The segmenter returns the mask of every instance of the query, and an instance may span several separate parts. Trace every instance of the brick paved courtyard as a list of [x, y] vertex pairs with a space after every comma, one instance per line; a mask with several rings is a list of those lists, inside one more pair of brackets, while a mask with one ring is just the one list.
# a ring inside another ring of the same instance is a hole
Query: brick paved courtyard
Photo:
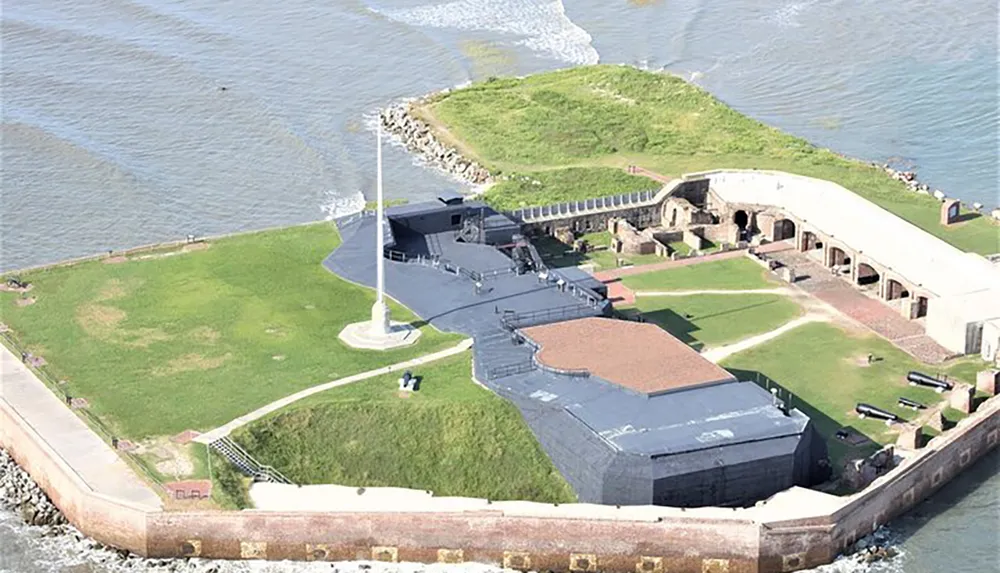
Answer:
[[889, 341], [918, 360], [929, 363], [939, 363], [954, 355], [926, 335], [923, 325], [918, 321], [908, 320], [890, 306], [860, 291], [843, 278], [833, 275], [827, 268], [804, 253], [786, 250], [770, 255], [776, 260], [795, 269], [798, 279], [795, 285], [833, 307], [843, 314], [862, 324]]

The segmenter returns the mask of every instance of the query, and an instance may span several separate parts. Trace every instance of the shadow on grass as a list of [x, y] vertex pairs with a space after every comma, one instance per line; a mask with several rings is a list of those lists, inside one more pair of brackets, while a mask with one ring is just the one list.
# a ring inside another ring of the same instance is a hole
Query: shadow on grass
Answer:
[[691, 334], [701, 329], [691, 320], [707, 319], [720, 317], [754, 308], [775, 304], [780, 301], [772, 300], [742, 306], [715, 313], [698, 316], [686, 314], [682, 316], [668, 308], [643, 313], [648, 321], [656, 323], [686, 344], [699, 351], [706, 345]]
[[670, 309], [662, 309], [657, 311], [642, 313], [647, 321], [655, 323], [683, 342], [696, 350], [701, 350], [705, 344], [697, 340], [691, 333], [698, 331], [699, 327], [688, 320], [688, 318], [680, 315]]
[[972, 405], [973, 411], [978, 411], [980, 407], [986, 402], [989, 397], [990, 396], [981, 395], [977, 396], [974, 396], [972, 400]]
[[953, 219], [952, 223], [962, 223], [974, 220], [982, 217], [982, 213], [972, 212], [963, 212], [958, 215], [955, 219]]
[[545, 264], [553, 268], [560, 268], [564, 267], [577, 266], [584, 263], [586, 259], [584, 254], [573, 251], [571, 247], [549, 235], [532, 238], [532, 243], [538, 251]]
[[[814, 406], [799, 398], [777, 382], [759, 371], [730, 368], [728, 370], [741, 381], [752, 381], [769, 391], [774, 390], [773, 394], [791, 409], [797, 409], [810, 418], [816, 430], [826, 442], [831, 466], [833, 470], [832, 480], [841, 477], [845, 462], [849, 459], [865, 457], [881, 448], [880, 444], [852, 426], [845, 426]], [[836, 436], [838, 430], [844, 430], [848, 436], [845, 440]]]

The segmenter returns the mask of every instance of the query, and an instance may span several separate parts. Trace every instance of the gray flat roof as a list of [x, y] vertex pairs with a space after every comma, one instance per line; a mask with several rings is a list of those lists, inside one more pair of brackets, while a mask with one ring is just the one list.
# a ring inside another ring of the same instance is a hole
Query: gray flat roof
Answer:
[[[809, 418], [794, 410], [787, 416], [773, 405], [770, 393], [751, 382], [737, 382], [677, 391], [652, 397], [629, 390], [597, 377], [573, 378], [539, 369], [488, 381], [488, 368], [531, 361], [533, 350], [527, 345], [514, 345], [498, 319], [497, 310], [511, 309], [520, 312], [550, 309], [580, 302], [571, 295], [539, 283], [535, 275], [502, 274], [487, 280], [485, 289], [477, 294], [468, 279], [418, 264], [386, 261], [386, 287], [389, 295], [441, 330], [464, 333], [476, 337], [474, 349], [477, 378], [498, 393], [520, 403], [534, 403], [561, 410], [579, 422], [566, 427], [581, 429], [579, 434], [568, 431], [559, 438], [570, 445], [577, 440], [582, 447], [596, 435], [609, 451], [621, 451], [647, 456], [671, 454], [799, 434], [805, 430]], [[323, 262], [328, 269], [349, 280], [370, 286], [374, 284], [374, 216], [354, 220], [341, 231], [345, 242]], [[439, 236], [446, 257], [474, 270], [483, 271], [509, 265], [509, 259], [491, 246], [448, 242], [449, 233]], [[596, 316], [602, 311], [580, 307]]]

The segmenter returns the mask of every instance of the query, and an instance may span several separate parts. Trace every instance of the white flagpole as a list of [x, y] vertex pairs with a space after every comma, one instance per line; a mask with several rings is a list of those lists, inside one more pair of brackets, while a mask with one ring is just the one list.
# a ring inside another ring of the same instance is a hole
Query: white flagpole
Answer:
[[384, 290], [384, 222], [383, 192], [382, 173], [381, 126], [381, 121], [378, 121], [377, 128], [377, 250], [376, 254], [377, 274], [377, 304], [384, 304], [383, 294]]

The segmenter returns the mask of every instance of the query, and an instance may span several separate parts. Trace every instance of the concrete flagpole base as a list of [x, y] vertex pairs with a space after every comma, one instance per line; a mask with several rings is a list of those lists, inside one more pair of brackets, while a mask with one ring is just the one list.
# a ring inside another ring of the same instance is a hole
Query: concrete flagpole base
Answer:
[[373, 326], [371, 321], [364, 321], [347, 325], [339, 334], [339, 338], [346, 344], [354, 348], [376, 350], [387, 350], [414, 344], [419, 338], [421, 334], [420, 330], [407, 323], [389, 321], [387, 331], [381, 332]]

